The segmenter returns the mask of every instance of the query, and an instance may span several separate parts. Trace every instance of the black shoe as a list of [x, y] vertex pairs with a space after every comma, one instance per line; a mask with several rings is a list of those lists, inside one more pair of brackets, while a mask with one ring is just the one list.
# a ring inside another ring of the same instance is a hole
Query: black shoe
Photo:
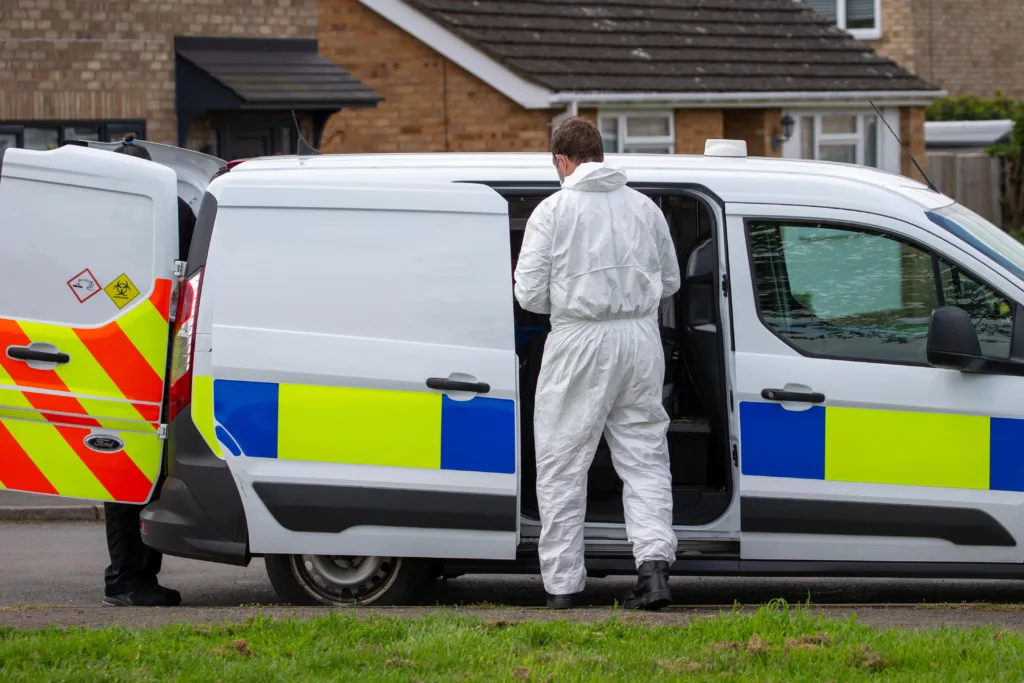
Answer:
[[547, 594], [546, 603], [548, 609], [555, 610], [568, 610], [576, 607], [579, 593], [574, 594], [558, 595]]
[[637, 586], [628, 593], [624, 600], [624, 608], [632, 610], [648, 610], [653, 611], [661, 609], [671, 604], [672, 598], [669, 582], [669, 563], [665, 561], [649, 561], [643, 563], [638, 570], [638, 579]]
[[171, 607], [178, 606], [181, 602], [181, 595], [177, 591], [157, 585], [126, 593], [114, 595], [104, 595], [103, 604], [115, 606], [161, 607]]

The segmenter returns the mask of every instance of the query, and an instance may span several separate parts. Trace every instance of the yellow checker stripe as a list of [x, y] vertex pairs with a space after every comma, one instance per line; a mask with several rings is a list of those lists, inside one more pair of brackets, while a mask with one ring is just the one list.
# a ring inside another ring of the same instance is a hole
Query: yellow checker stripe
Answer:
[[193, 421], [204, 440], [218, 458], [224, 459], [224, 455], [221, 449], [215, 433], [213, 393], [213, 377], [193, 375], [193, 380], [191, 412]]
[[126, 315], [116, 320], [118, 326], [143, 356], [155, 372], [162, 377], [165, 371], [165, 365], [167, 358], [168, 336], [169, 332], [168, 324], [160, 313], [151, 299], [147, 299]]
[[118, 436], [125, 442], [124, 452], [134, 463], [147, 479], [155, 484], [161, 470], [162, 462], [163, 442], [150, 434], [119, 432]]
[[[117, 420], [138, 421], [137, 429], [155, 432], [156, 427], [146, 422], [142, 415], [126, 398], [108, 374], [71, 329], [50, 325], [31, 323], [18, 323], [25, 334], [31, 339], [45, 339], [54, 344], [72, 358], [72, 362], [58, 366], [54, 371], [66, 387], [88, 387], [93, 395], [116, 400], [100, 400], [83, 397], [76, 397], [88, 415], [97, 419], [103, 427], [114, 429], [118, 427]], [[104, 418], [113, 418], [110, 424]]]
[[278, 459], [432, 469], [441, 469], [441, 420], [442, 398], [440, 394], [281, 384], [279, 390]]
[[113, 499], [98, 479], [79, 457], [59, 432], [55, 426], [16, 420], [4, 420], [4, 425], [45, 477], [57, 491], [59, 495], [109, 501]]
[[825, 414], [825, 479], [832, 481], [987, 490], [989, 486], [990, 464], [990, 417], [905, 412], [829, 407]]

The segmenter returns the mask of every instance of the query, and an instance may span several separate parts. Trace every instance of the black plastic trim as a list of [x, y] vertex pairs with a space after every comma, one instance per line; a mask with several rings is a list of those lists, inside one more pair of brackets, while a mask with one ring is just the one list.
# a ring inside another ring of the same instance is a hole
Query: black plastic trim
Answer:
[[187, 275], [190, 276], [206, 264], [212, 238], [212, 234], [218, 210], [218, 203], [216, 197], [208, 191], [204, 196], [197, 216], [187, 259]]
[[453, 380], [446, 378], [428, 378], [425, 385], [430, 389], [447, 392], [466, 392], [471, 393], [486, 394], [490, 392], [490, 385], [482, 382], [468, 382]]
[[249, 560], [247, 522], [240, 494], [226, 462], [216, 456], [199, 432], [191, 418], [192, 406], [187, 406], [171, 421], [167, 443], [167, 477], [156, 499], [146, 507], [141, 516], [146, 525], [142, 536], [146, 543], [165, 554], [244, 566]]
[[819, 392], [801, 392], [767, 388], [762, 390], [761, 394], [762, 398], [769, 401], [788, 402], [802, 402], [816, 404], [824, 403], [826, 399], [825, 395]]
[[516, 496], [436, 491], [263, 482], [254, 482], [253, 488], [274, 518], [286, 529], [299, 532], [338, 533], [354, 527], [369, 526], [512, 532], [517, 531], [518, 503]]
[[[1024, 580], [1024, 564], [994, 563], [873, 562], [853, 562], [742, 560], [729, 556], [714, 557], [691, 557], [676, 559], [671, 568], [672, 575], [681, 576], [760, 577], [769, 578], [796, 577], [822, 578], [887, 578]], [[514, 561], [453, 561], [444, 563], [444, 576], [459, 576], [467, 574], [533, 574], [540, 571], [535, 549], [524, 552]], [[635, 563], [632, 557], [614, 558], [598, 558], [586, 557], [587, 574], [594, 578], [610, 575], [636, 575]]]
[[22, 361], [52, 362], [58, 364], [66, 364], [70, 362], [70, 358], [69, 354], [62, 352], [51, 352], [19, 346], [9, 346], [7, 349], [7, 356], [12, 359]]
[[1012, 534], [997, 520], [985, 511], [974, 508], [782, 498], [770, 498], [743, 496], [741, 500], [741, 529], [743, 533], [762, 533], [923, 538], [943, 539], [959, 546], [1016, 547], [1016, 542]]

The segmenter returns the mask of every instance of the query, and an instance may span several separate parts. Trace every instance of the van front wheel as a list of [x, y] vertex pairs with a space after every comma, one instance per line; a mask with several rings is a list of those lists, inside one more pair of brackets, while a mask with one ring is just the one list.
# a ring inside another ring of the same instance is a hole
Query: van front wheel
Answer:
[[272, 585], [280, 598], [291, 605], [355, 606], [360, 605], [391, 606], [413, 604], [419, 600], [429, 578], [429, 563], [413, 559], [354, 556], [301, 555], [273, 555], [265, 557], [265, 564]]

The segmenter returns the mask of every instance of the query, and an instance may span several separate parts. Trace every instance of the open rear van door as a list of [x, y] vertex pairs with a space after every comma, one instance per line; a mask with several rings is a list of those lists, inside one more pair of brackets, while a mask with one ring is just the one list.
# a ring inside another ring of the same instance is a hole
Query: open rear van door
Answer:
[[[187, 149], [137, 139], [133, 144], [146, 148], [154, 162], [168, 167], [174, 170], [177, 176], [177, 188], [178, 196], [188, 203], [197, 216], [201, 202], [207, 187], [216, 172], [226, 166], [227, 162], [218, 158]], [[119, 142], [84, 141], [76, 143], [90, 148], [111, 151], [120, 146]]]
[[161, 468], [162, 444], [161, 411], [167, 354], [172, 279], [177, 249], [176, 173], [165, 166], [122, 155], [69, 146], [49, 152], [7, 149], [0, 157], [0, 378], [0, 488], [103, 501], [146, 503], [150, 498]]

